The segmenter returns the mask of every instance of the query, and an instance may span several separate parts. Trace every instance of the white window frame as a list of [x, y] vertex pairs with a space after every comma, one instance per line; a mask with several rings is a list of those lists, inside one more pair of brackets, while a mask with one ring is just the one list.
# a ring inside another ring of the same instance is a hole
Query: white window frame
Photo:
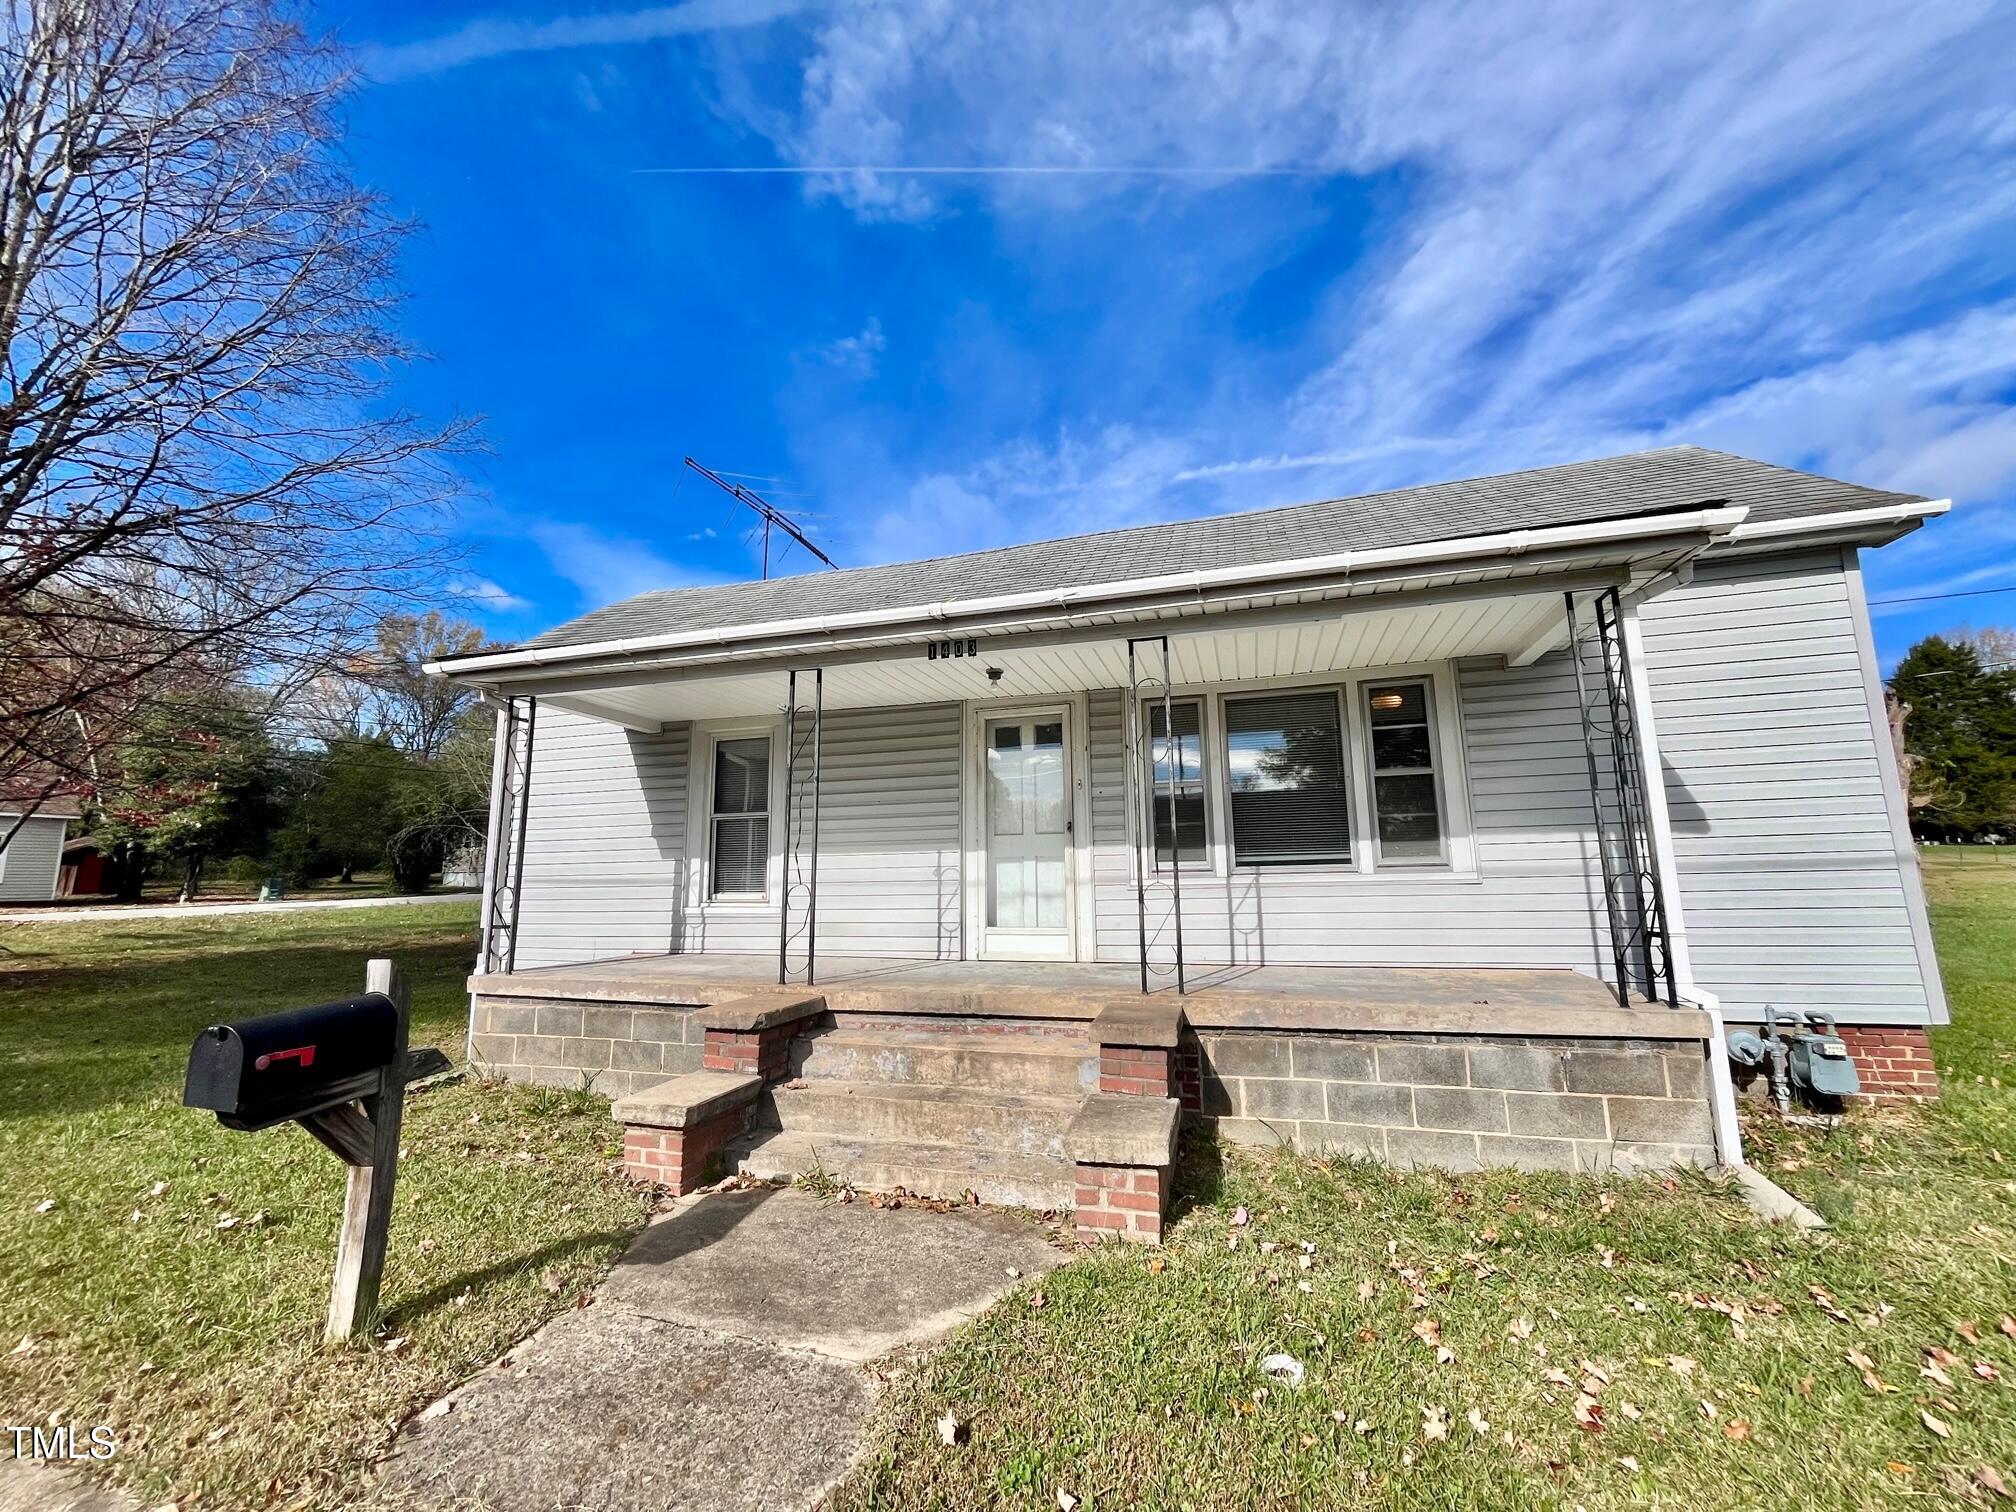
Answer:
[[[1363, 738], [1359, 755], [1365, 767], [1366, 817], [1366, 839], [1374, 853], [1375, 868], [1442, 869], [1449, 866], [1451, 839], [1444, 756], [1446, 743], [1434, 679], [1425, 675], [1398, 675], [1358, 679], [1354, 692], [1363, 726]], [[1374, 687], [1398, 688], [1412, 686], [1422, 688], [1432, 764], [1428, 770], [1434, 781], [1438, 823], [1438, 851], [1434, 856], [1387, 857], [1379, 840], [1376, 779], [1379, 774], [1374, 763], [1370, 700]]]
[[[1207, 807], [1207, 847], [1212, 863], [1208, 874], [1224, 878], [1257, 878], [1270, 873], [1354, 883], [1403, 874], [1417, 880], [1480, 881], [1459, 697], [1453, 663], [1417, 663], [1191, 684], [1174, 691], [1171, 697], [1202, 699]], [[1347, 789], [1353, 852], [1349, 861], [1275, 862], [1238, 866], [1232, 849], [1229, 774], [1224, 752], [1223, 702], [1229, 695], [1329, 691], [1339, 696], [1343, 720]], [[1371, 787], [1369, 728], [1364, 701], [1366, 684], [1412, 681], [1427, 683], [1443, 830], [1443, 857], [1379, 859]], [[1152, 833], [1140, 837], [1133, 861], [1148, 876], [1167, 875], [1155, 865]], [[1134, 802], [1152, 773], [1145, 748], [1128, 778]], [[1145, 745], [1148, 702], [1159, 702], [1159, 694], [1141, 699]], [[1207, 874], [1193, 864], [1183, 868], [1185, 876]]]
[[[1224, 818], [1224, 845], [1230, 874], [1248, 874], [1316, 868], [1357, 869], [1362, 847], [1361, 818], [1355, 798], [1353, 777], [1356, 764], [1347, 704], [1348, 687], [1331, 679], [1307, 684], [1290, 680], [1276, 686], [1223, 689], [1212, 696], [1218, 712], [1219, 738], [1218, 745]], [[1299, 694], [1329, 694], [1338, 709], [1339, 758], [1343, 765], [1346, 826], [1350, 850], [1349, 855], [1243, 863], [1238, 862], [1232, 810], [1228, 719], [1224, 705], [1241, 699]]]
[[[692, 799], [689, 809], [689, 853], [694, 859], [693, 875], [688, 888], [689, 902], [694, 908], [733, 911], [765, 911], [775, 908], [781, 885], [785, 780], [783, 754], [784, 728], [781, 720], [712, 722], [694, 726], [688, 788]], [[715, 825], [714, 794], [716, 749], [720, 742], [761, 737], [770, 741], [767, 848], [764, 892], [716, 894], [711, 890]]]
[[1145, 861], [1148, 876], [1164, 875], [1176, 865], [1186, 874], [1220, 874], [1219, 844], [1222, 819], [1214, 775], [1223, 760], [1214, 756], [1219, 700], [1208, 691], [1186, 690], [1169, 694], [1171, 705], [1193, 703], [1199, 708], [1200, 784], [1205, 807], [1205, 845], [1202, 859], [1183, 863], [1173, 857], [1170, 866], [1163, 865], [1155, 851], [1153, 828], [1153, 801], [1159, 790], [1154, 778], [1154, 736], [1152, 722], [1163, 701], [1160, 693], [1141, 695], [1137, 728], [1142, 742], [1139, 801], [1146, 816]]

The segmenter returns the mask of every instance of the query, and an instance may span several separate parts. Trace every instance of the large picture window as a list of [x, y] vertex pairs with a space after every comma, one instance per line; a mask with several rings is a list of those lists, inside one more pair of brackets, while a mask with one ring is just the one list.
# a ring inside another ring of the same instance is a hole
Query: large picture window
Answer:
[[[1202, 703], [1193, 699], [1172, 701], [1167, 719], [1161, 701], [1148, 705], [1152, 778], [1155, 867], [1162, 870], [1176, 857], [1185, 868], [1208, 864], [1207, 798], [1203, 771]], [[1175, 732], [1173, 740], [1167, 737], [1171, 724]]]
[[770, 739], [766, 736], [717, 740], [715, 745], [712, 788], [710, 896], [717, 898], [761, 898], [766, 891], [769, 838], [770, 776]]
[[1335, 691], [1323, 690], [1224, 698], [1223, 709], [1233, 863], [1244, 866], [1348, 860], [1352, 854], [1340, 700]]
[[1444, 855], [1444, 837], [1430, 695], [1426, 681], [1367, 684], [1365, 688], [1377, 854], [1382, 861], [1440, 861]]

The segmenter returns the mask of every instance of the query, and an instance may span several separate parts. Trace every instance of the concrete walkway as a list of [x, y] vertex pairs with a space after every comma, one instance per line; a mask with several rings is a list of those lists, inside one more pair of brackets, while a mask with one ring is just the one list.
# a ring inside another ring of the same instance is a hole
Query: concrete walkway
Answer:
[[384, 1490], [397, 1504], [528, 1512], [591, 1507], [603, 1512], [809, 1507], [843, 1475], [858, 1446], [874, 1392], [863, 1362], [947, 1331], [1016, 1284], [1008, 1273], [1039, 1274], [1065, 1258], [1038, 1223], [1024, 1216], [982, 1211], [878, 1210], [861, 1201], [845, 1205], [792, 1189], [764, 1188], [707, 1195], [690, 1201], [640, 1236], [589, 1307], [564, 1313], [498, 1363], [406, 1426], [384, 1471]]
[[304, 899], [275, 902], [225, 902], [135, 906], [108, 904], [79, 908], [0, 908], [0, 923], [31, 924], [94, 921], [111, 923], [130, 920], [373, 908], [406, 905], [421, 905], [469, 901], [480, 896], [475, 890], [424, 895], [327, 899]]

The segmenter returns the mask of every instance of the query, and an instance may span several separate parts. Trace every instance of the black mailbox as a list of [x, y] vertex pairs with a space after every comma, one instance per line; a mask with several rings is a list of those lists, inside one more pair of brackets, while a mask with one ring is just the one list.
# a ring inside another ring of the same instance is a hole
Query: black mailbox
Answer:
[[250, 1131], [306, 1116], [379, 1092], [383, 1071], [401, 1055], [399, 1012], [391, 999], [381, 993], [368, 993], [339, 1001], [206, 1028], [192, 1045], [185, 1086], [184, 1105], [213, 1110], [226, 1127]]

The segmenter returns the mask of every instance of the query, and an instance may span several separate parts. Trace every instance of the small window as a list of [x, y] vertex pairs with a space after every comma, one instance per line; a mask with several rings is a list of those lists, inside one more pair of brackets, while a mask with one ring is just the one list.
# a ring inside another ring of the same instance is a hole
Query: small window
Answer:
[[[1202, 703], [1197, 700], [1172, 701], [1167, 719], [1161, 701], [1148, 705], [1152, 778], [1155, 866], [1159, 870], [1169, 865], [1174, 853], [1184, 867], [1208, 865], [1206, 799], [1202, 759]], [[1167, 736], [1171, 722], [1176, 735], [1173, 741]]]
[[1334, 690], [1225, 699], [1224, 706], [1227, 772], [1234, 863], [1244, 866], [1349, 860], [1350, 828], [1340, 702]]
[[1368, 730], [1371, 748], [1373, 803], [1378, 854], [1385, 861], [1438, 861], [1444, 857], [1444, 837], [1429, 692], [1426, 682], [1367, 685], [1366, 692]]
[[722, 739], [715, 744], [712, 801], [711, 896], [716, 898], [761, 897], [766, 891], [769, 843], [770, 741], [768, 737]]

